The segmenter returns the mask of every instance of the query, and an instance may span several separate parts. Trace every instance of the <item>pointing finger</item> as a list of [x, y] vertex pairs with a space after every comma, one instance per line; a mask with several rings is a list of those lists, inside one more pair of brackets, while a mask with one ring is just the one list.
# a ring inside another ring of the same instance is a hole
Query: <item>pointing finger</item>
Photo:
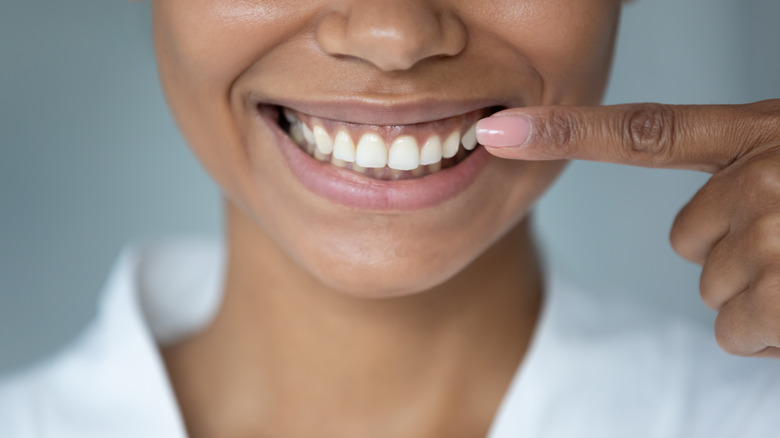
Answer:
[[491, 153], [499, 157], [528, 160], [578, 159], [651, 167], [678, 168], [716, 172], [745, 156], [752, 155], [780, 144], [780, 99], [744, 105], [669, 105], [645, 103], [590, 107], [556, 106], [518, 108], [506, 110], [480, 121], [477, 126], [479, 142]]

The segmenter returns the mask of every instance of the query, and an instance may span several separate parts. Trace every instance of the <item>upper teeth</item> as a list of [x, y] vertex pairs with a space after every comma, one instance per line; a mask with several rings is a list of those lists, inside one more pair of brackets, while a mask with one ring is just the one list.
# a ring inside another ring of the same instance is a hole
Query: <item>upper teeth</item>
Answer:
[[[472, 150], [476, 147], [477, 143], [476, 130], [476, 124], [471, 126], [469, 130], [464, 134], [461, 141], [463, 145], [466, 150]], [[304, 134], [306, 131], [304, 128]]]
[[420, 145], [416, 137], [409, 135], [402, 135], [394, 139], [388, 148], [384, 139], [374, 131], [363, 133], [356, 145], [352, 137], [345, 129], [340, 129], [333, 138], [323, 126], [316, 124], [311, 128], [301, 121], [294, 112], [284, 109], [284, 116], [290, 124], [290, 136], [298, 144], [317, 157], [323, 159], [330, 157], [335, 162], [352, 163], [365, 168], [382, 168], [386, 166], [399, 171], [410, 171], [422, 166], [436, 165], [444, 158], [451, 158], [456, 155], [460, 146], [469, 151], [474, 149], [477, 144], [475, 123], [462, 136], [459, 129], [455, 130], [443, 140], [436, 134], [431, 135]]
[[440, 162], [443, 154], [441, 140], [438, 135], [436, 135], [429, 138], [424, 144], [420, 152], [420, 164], [424, 165], [428, 165]]
[[393, 143], [389, 151], [387, 166], [397, 170], [412, 170], [417, 168], [420, 163], [420, 157], [422, 153], [418, 146], [417, 140], [413, 137], [409, 136], [403, 136], [396, 139]]
[[442, 146], [442, 154], [444, 158], [449, 158], [454, 157], [457, 153], [458, 148], [461, 140], [459, 132], [453, 132], [450, 136], [446, 138]]
[[[323, 154], [331, 154], [334, 147], [334, 143], [329, 134], [320, 126], [315, 126], [313, 130], [313, 141], [316, 145], [318, 151], [319, 151]], [[304, 124], [302, 124], [304, 132], [309, 128]], [[305, 140], [310, 143], [308, 139]]]
[[341, 160], [345, 162], [355, 162], [355, 146], [350, 135], [344, 131], [340, 131], [336, 136], [333, 152], [333, 158]]

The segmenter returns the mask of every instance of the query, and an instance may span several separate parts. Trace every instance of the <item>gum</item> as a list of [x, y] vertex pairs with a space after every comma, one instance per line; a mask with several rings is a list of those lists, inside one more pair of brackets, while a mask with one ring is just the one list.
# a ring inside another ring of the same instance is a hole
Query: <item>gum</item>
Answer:
[[438, 135], [442, 140], [456, 131], [462, 136], [480, 119], [490, 113], [488, 109], [479, 110], [445, 119], [417, 124], [401, 125], [367, 125], [322, 118], [291, 110], [296, 117], [311, 129], [318, 125], [322, 127], [332, 138], [340, 131], [348, 133], [356, 145], [363, 135], [370, 132], [375, 133], [383, 139], [388, 150], [396, 138], [403, 136], [410, 136], [416, 139], [420, 148], [431, 136]]

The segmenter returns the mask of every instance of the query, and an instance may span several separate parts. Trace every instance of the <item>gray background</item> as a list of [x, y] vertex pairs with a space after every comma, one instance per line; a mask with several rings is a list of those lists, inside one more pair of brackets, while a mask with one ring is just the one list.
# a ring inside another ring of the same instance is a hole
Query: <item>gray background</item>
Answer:
[[[124, 242], [165, 236], [218, 235], [220, 228], [219, 194], [187, 150], [169, 116], [158, 87], [149, 33], [148, 4], [114, 0], [1, 0], [0, 5], [0, 372], [23, 366], [63, 345], [94, 315], [96, 298], [109, 269]], [[690, 172], [640, 169], [594, 163], [575, 163], [541, 203], [536, 224], [551, 261], [597, 293], [633, 296], [665, 311], [686, 313], [708, 325], [715, 316], [698, 301], [698, 267], [679, 259], [669, 248], [666, 235], [676, 212], [706, 180], [707, 175]], [[657, 101], [672, 103], [738, 103], [780, 96], [780, 25], [780, 3], [776, 0], [638, 0], [625, 9], [613, 78], [606, 102]]]

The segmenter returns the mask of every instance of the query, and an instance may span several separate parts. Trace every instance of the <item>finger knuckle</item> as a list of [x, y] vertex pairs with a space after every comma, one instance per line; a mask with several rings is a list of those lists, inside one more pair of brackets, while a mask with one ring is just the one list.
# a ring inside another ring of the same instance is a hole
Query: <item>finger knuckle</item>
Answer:
[[682, 208], [675, 218], [669, 233], [669, 241], [673, 250], [683, 258], [692, 262], [700, 264], [704, 263], [706, 254], [702, 254], [701, 247], [696, 238], [696, 232], [701, 223], [694, 204], [695, 198]]
[[767, 237], [771, 236], [776, 238], [780, 236], [780, 212], [774, 212], [765, 214], [760, 217], [756, 220], [756, 227], [760, 233], [767, 236]]
[[743, 186], [746, 193], [750, 198], [755, 197], [764, 198], [768, 195], [780, 196], [780, 160], [764, 159], [759, 159], [745, 166], [743, 172]]
[[684, 259], [700, 265], [704, 263], [704, 257], [705, 257], [695, 239], [692, 238], [689, 233], [682, 232], [680, 227], [673, 227], [669, 237], [670, 244], [674, 252]]
[[772, 270], [760, 274], [754, 283], [753, 290], [757, 300], [761, 303], [758, 307], [773, 315], [773, 320], [780, 322], [780, 271]]
[[578, 144], [578, 138], [577, 134], [582, 124], [577, 116], [568, 109], [553, 109], [544, 122], [534, 127], [539, 136], [540, 140], [548, 147], [555, 148], [555, 151], [561, 155], [570, 155], [575, 152]]
[[775, 313], [777, 309], [773, 307], [772, 309], [767, 309], [757, 314], [753, 325], [756, 327], [754, 336], [757, 336], [760, 340], [761, 344], [768, 346], [778, 346], [778, 340], [780, 340], [780, 324], [778, 324], [778, 314]]
[[709, 308], [717, 311], [721, 308], [724, 302], [719, 286], [721, 283], [719, 279], [718, 271], [712, 263], [708, 262], [704, 267], [700, 279], [700, 295], [702, 300]]
[[658, 104], [647, 103], [634, 106], [625, 113], [623, 125], [623, 135], [624, 149], [631, 155], [641, 154], [647, 159], [661, 161], [670, 155], [675, 144], [676, 118], [674, 111], [671, 107]]
[[756, 102], [750, 105], [755, 111], [763, 114], [772, 115], [778, 116], [777, 120], [780, 122], [780, 99], [776, 98], [774, 99], [769, 99]]
[[750, 107], [753, 111], [755, 123], [751, 130], [756, 133], [754, 147], [769, 146], [780, 146], [780, 99], [772, 99], [754, 103]]
[[780, 256], [780, 213], [773, 213], [764, 215], [758, 218], [751, 227], [749, 233], [749, 243], [752, 249], [757, 255], [766, 257], [771, 261], [778, 263]]
[[763, 129], [759, 131], [765, 134], [760, 140], [765, 144], [772, 146], [780, 146], [780, 110], [776, 110], [776, 112], [765, 114], [763, 114], [759, 123]]
[[745, 314], [754, 330], [755, 335], [760, 337], [763, 344], [768, 345], [777, 345], [777, 340], [780, 339], [780, 272], [769, 271], [760, 274], [751, 286], [750, 290], [745, 293], [747, 298], [745, 304]]
[[770, 325], [762, 328], [761, 337], [762, 343], [768, 346], [775, 347], [780, 347], [780, 324], [778, 314], [773, 314]]
[[774, 329], [776, 330], [771, 330], [767, 331], [761, 335], [762, 342], [769, 347], [776, 347], [780, 346], [780, 330]]
[[738, 332], [735, 322], [727, 312], [721, 311], [716, 318], [715, 327], [715, 334], [716, 340], [721, 349], [730, 354], [735, 355], [742, 355], [744, 354], [741, 348], [741, 343], [736, 333]]
[[685, 257], [684, 251], [687, 249], [686, 241], [687, 231], [687, 226], [686, 218], [681, 211], [677, 216], [674, 221], [669, 233], [669, 241], [674, 251], [681, 256]]

